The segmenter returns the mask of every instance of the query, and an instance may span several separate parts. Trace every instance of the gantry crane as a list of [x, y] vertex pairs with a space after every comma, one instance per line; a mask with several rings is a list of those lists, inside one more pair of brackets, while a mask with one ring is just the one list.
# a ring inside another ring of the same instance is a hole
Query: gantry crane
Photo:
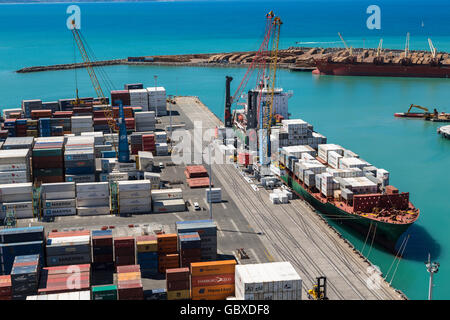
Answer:
[[[86, 69], [88, 73], [97, 96], [101, 100], [103, 107], [104, 114], [107, 121], [109, 127], [110, 133], [116, 132], [117, 134], [118, 130], [114, 116], [112, 107], [106, 103], [106, 99], [99, 81], [94, 69], [94, 67], [87, 51], [87, 46], [81, 33], [76, 26], [75, 20], [72, 20], [72, 28], [71, 30], [75, 41], [85, 65]], [[113, 138], [113, 146], [117, 156], [117, 148], [116, 144]], [[77, 99], [79, 102], [78, 93], [77, 93]]]

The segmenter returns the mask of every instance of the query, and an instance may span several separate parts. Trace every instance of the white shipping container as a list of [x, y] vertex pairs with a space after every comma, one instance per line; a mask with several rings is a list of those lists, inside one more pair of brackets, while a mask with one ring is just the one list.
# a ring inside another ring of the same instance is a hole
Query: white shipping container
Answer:
[[109, 197], [105, 197], [103, 198], [95, 198], [81, 199], [77, 198], [76, 203], [77, 201], [77, 207], [95, 207], [100, 206], [98, 207], [105, 206], [109, 206], [110, 202], [110, 198]]
[[86, 207], [78, 207], [77, 210], [77, 214], [80, 216], [86, 216], [103, 215], [107, 215], [111, 214], [109, 204], [108, 206], [104, 206]]
[[151, 186], [150, 181], [146, 180], [137, 180], [133, 181], [119, 181], [118, 183], [119, 195], [121, 191], [141, 191], [150, 190]]
[[178, 199], [182, 199], [183, 197], [182, 189], [180, 188], [173, 188], [175, 189], [170, 189], [152, 190], [151, 192], [151, 196], [152, 200], [156, 201], [165, 200]]
[[151, 203], [151, 199], [150, 197], [142, 198], [121, 198], [119, 193], [119, 208], [122, 206], [128, 207], [129, 206], [141, 206], [139, 205], [145, 206], [149, 206]]
[[97, 193], [95, 192], [105, 193], [109, 193], [109, 184], [106, 182], [95, 182], [91, 183], [78, 183], [76, 184], [76, 188], [77, 194], [80, 193], [86, 193], [90, 192]]

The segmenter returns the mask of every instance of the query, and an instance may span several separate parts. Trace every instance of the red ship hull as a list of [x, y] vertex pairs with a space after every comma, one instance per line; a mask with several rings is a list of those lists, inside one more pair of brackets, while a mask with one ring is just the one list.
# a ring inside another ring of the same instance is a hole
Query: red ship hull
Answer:
[[340, 63], [324, 61], [316, 61], [316, 65], [317, 69], [313, 71], [313, 74], [346, 76], [377, 76], [400, 77], [415, 77], [438, 78], [450, 78], [450, 66], [447, 65], [443, 66], [424, 65], [416, 64], [411, 65], [389, 64], [356, 63]]

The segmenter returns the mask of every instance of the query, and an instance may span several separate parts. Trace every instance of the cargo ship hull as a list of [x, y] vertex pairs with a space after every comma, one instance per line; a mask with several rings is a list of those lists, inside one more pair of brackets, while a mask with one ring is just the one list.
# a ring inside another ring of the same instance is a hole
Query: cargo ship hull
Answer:
[[322, 61], [316, 61], [316, 71], [315, 69], [312, 74], [347, 76], [377, 76], [400, 77], [413, 77], [436, 78], [450, 78], [450, 66], [415, 65], [387, 64], [357, 63], [342, 63]]
[[[375, 232], [374, 242], [380, 245], [389, 251], [394, 253], [396, 243], [402, 234], [409, 228], [412, 223], [404, 224], [397, 224], [387, 223], [375, 220], [349, 213], [335, 206], [329, 202], [322, 202], [313, 196], [290, 174], [288, 170], [285, 170], [285, 173], [280, 176], [283, 182], [298, 196], [305, 200], [321, 213], [325, 215], [333, 216], [333, 221], [341, 222], [359, 233], [365, 238], [370, 230], [370, 234], [367, 241], [370, 246], [373, 236]], [[338, 217], [342, 217], [342, 219], [336, 218]]]

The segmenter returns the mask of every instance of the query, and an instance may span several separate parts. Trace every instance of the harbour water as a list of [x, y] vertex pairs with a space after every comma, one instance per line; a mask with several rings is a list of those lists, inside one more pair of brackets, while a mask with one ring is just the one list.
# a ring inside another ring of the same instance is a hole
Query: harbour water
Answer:
[[[448, 198], [450, 183], [450, 141], [441, 138], [436, 132], [438, 124], [416, 120], [398, 119], [393, 117], [393, 113], [406, 111], [411, 103], [450, 112], [448, 101], [448, 79], [429, 79], [313, 76], [309, 73], [299, 73], [280, 70], [277, 85], [295, 92], [289, 103], [292, 117], [299, 117], [313, 124], [316, 130], [328, 137], [329, 141], [349, 148], [374, 165], [391, 172], [391, 182], [401, 190], [410, 192], [412, 202], [421, 209], [421, 216], [416, 224], [408, 230], [410, 237], [404, 259], [399, 262], [392, 285], [402, 290], [411, 299], [423, 299], [427, 298], [428, 276], [424, 263], [429, 251], [441, 264], [441, 269], [435, 278], [434, 298], [439, 299], [450, 299], [450, 289], [445, 285], [450, 279], [450, 235], [447, 231], [450, 221], [450, 208]], [[284, 20], [281, 45], [283, 49], [295, 45], [295, 41], [336, 41], [339, 30], [353, 46], [377, 46], [379, 38], [383, 36], [385, 48], [402, 48], [406, 32], [411, 32], [411, 49], [427, 49], [426, 37], [430, 36], [438, 50], [450, 51], [449, 5], [442, 1], [433, 1], [436, 5], [422, 4], [418, 1], [404, 10], [405, 1], [400, 1], [395, 5], [381, 0], [382, 18], [382, 30], [369, 31], [365, 26], [367, 1], [341, 2], [321, 1], [283, 1], [274, 3], [253, 1], [241, 2], [226, 1], [222, 2], [80, 4], [82, 11], [82, 30], [98, 59], [119, 58], [130, 56], [200, 52], [220, 52], [252, 50], [258, 47], [262, 37], [264, 14], [271, 9]], [[0, 108], [19, 107], [22, 99], [39, 98], [46, 101], [75, 96], [75, 70], [24, 74], [15, 74], [14, 70], [27, 66], [74, 62], [74, 50], [72, 36], [65, 26], [67, 4], [0, 5]], [[196, 95], [221, 118], [223, 112], [225, 75], [233, 76], [232, 88], [236, 88], [246, 69], [235, 68], [149, 67], [143, 66], [113, 66], [105, 69], [117, 89], [125, 83], [142, 82], [148, 85], [153, 85], [153, 75], [158, 75], [158, 82], [166, 87], [169, 94]], [[376, 265], [391, 278], [397, 265], [391, 266], [394, 256], [368, 244], [340, 225], [335, 225], [342, 233]], [[80, 69], [76, 71], [81, 96], [95, 96], [86, 72]], [[443, 10], [433, 10], [438, 6]]]

